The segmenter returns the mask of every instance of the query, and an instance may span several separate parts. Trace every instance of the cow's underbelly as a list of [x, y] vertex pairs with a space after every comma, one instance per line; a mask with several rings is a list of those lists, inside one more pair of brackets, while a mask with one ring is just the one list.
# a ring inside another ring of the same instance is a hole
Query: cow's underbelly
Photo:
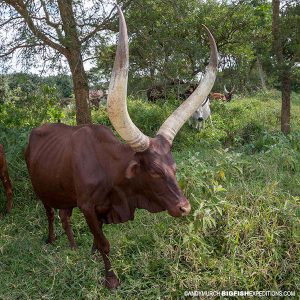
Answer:
[[54, 178], [50, 176], [46, 176], [46, 174], [39, 174], [39, 176], [34, 175], [34, 180], [32, 180], [33, 187], [39, 199], [45, 204], [51, 207], [56, 208], [69, 208], [77, 206], [76, 195], [73, 187], [70, 180], [67, 178], [61, 179], [63, 178]]

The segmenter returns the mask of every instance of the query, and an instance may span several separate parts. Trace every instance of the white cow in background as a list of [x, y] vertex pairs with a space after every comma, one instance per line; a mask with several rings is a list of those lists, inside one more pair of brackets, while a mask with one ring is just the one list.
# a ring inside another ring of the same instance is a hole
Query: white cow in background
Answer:
[[210, 101], [208, 97], [207, 98], [203, 104], [195, 111], [189, 120], [189, 125], [192, 127], [198, 129], [196, 130], [201, 130], [205, 125], [205, 121], [209, 118], [212, 124], [211, 118]]

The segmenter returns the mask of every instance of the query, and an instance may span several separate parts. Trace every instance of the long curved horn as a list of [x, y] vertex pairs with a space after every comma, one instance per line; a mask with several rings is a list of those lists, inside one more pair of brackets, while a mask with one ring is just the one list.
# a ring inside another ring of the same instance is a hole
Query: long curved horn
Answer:
[[207, 27], [203, 25], [208, 33], [210, 44], [210, 59], [208, 67], [206, 72], [203, 78], [198, 86], [194, 92], [173, 112], [162, 125], [159, 130], [157, 134], [163, 136], [172, 144], [173, 140], [177, 133], [183, 125], [196, 110], [204, 102], [212, 88], [216, 77], [218, 61], [218, 56], [217, 47], [213, 36], [210, 32]]
[[128, 39], [126, 23], [124, 16], [119, 6], [117, 6], [119, 17], [119, 38], [116, 55], [109, 88], [107, 103], [107, 109], [109, 118], [114, 128], [119, 134], [134, 151], [139, 152], [146, 150], [149, 146], [149, 137], [143, 134], [135, 125], [130, 118], [127, 108], [127, 92], [128, 74], [129, 62]]
[[229, 93], [226, 88], [226, 85], [224, 85], [224, 91], [227, 95]]

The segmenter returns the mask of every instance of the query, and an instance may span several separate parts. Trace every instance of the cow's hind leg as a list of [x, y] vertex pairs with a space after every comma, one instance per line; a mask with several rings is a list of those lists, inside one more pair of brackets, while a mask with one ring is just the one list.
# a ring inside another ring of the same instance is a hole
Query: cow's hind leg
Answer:
[[94, 236], [94, 243], [93, 248], [97, 248], [101, 254], [104, 262], [105, 272], [105, 286], [111, 289], [115, 288], [120, 284], [115, 274], [111, 269], [111, 264], [109, 258], [110, 246], [109, 242], [104, 235], [102, 229], [102, 223], [98, 219], [94, 207], [82, 207], [80, 208], [84, 215], [87, 223], [91, 231]]
[[46, 243], [49, 244], [53, 243], [55, 239], [54, 226], [54, 219], [55, 215], [54, 208], [52, 208], [44, 204], [45, 210], [46, 210], [46, 214], [48, 219], [48, 237]]
[[75, 241], [71, 224], [70, 223], [70, 218], [72, 214], [72, 208], [68, 209], [61, 209], [59, 210], [59, 214], [62, 224], [63, 227], [67, 235], [69, 242], [70, 246], [72, 249], [76, 249], [77, 247], [76, 241]]
[[8, 179], [8, 186], [6, 188], [7, 205], [7, 213], [10, 213], [12, 209], [13, 201], [13, 196], [12, 187], [10, 182]]
[[93, 242], [93, 244], [91, 250], [91, 254], [95, 254], [97, 252], [98, 248], [97, 247], [97, 243], [94, 237]]
[[6, 209], [8, 214], [10, 212], [12, 208], [13, 198], [12, 186], [7, 172], [6, 172], [0, 176], [5, 190], [7, 201], [7, 207]]

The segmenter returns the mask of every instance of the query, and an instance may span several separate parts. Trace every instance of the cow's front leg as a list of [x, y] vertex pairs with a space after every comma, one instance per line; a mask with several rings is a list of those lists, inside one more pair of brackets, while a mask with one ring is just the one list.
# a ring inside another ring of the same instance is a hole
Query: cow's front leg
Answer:
[[202, 129], [202, 121], [197, 121], [196, 129], [199, 131]]
[[7, 213], [10, 213], [12, 209], [13, 201], [13, 194], [12, 190], [11, 185], [10, 186], [6, 191], [7, 203], [7, 207], [6, 209]]
[[80, 208], [84, 215], [87, 223], [91, 231], [94, 236], [94, 240], [93, 249], [98, 249], [101, 254], [104, 262], [105, 272], [105, 286], [111, 289], [116, 288], [120, 284], [115, 274], [111, 269], [111, 264], [109, 258], [110, 246], [109, 242], [104, 235], [102, 229], [102, 222], [98, 221], [98, 219], [94, 207], [89, 206], [87, 207], [80, 207]]
[[92, 255], [96, 253], [97, 249], [98, 251], [97, 244], [95, 238], [93, 240], [93, 244], [91, 249], [91, 253]]

